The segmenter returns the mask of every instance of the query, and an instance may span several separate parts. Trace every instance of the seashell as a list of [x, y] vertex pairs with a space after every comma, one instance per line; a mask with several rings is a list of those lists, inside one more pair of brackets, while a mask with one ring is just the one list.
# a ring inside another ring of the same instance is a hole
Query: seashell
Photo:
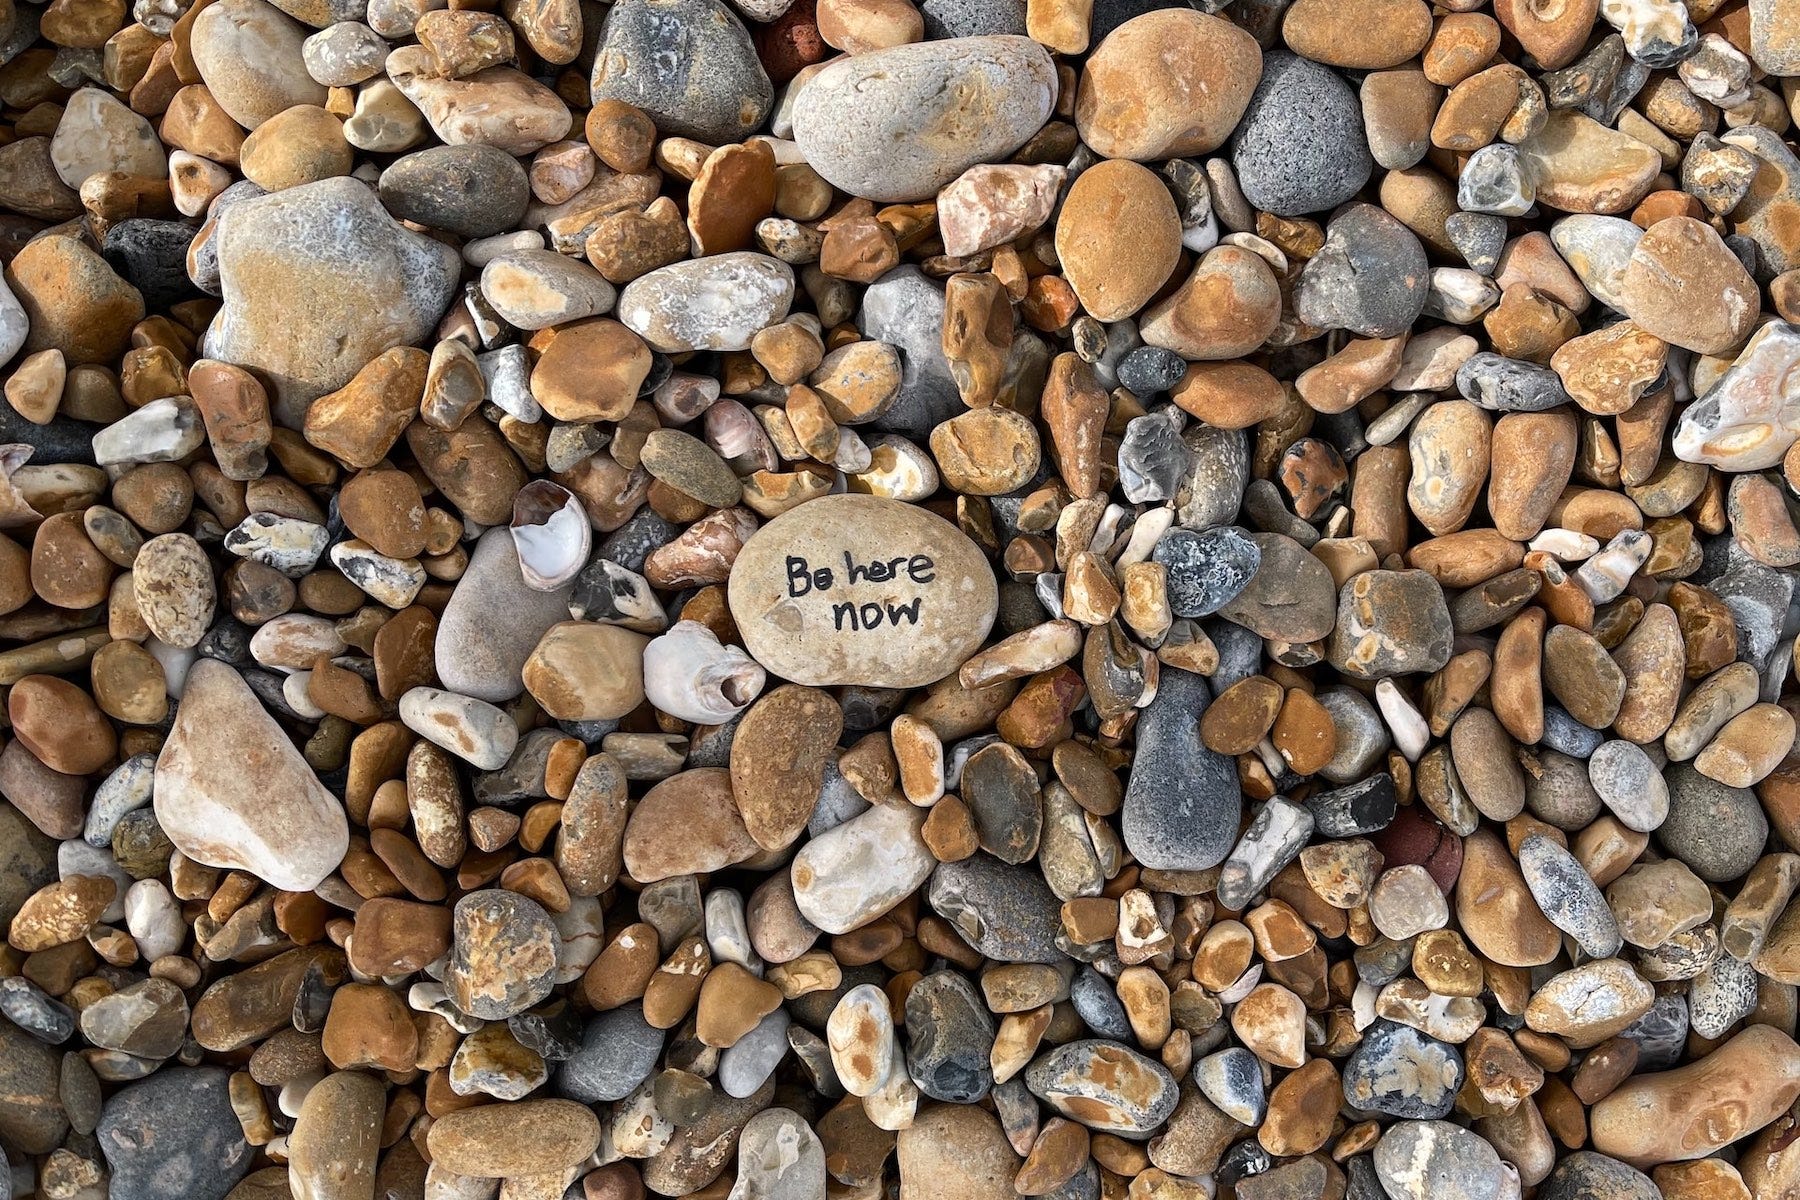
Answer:
[[32, 456], [33, 446], [17, 443], [0, 444], [0, 529], [8, 529], [37, 523], [44, 518], [36, 511], [13, 480], [14, 475]]
[[568, 489], [547, 480], [535, 480], [516, 492], [510, 526], [524, 582], [535, 590], [551, 592], [571, 580], [583, 567], [591, 550], [592, 530], [580, 501]]
[[697, 621], [683, 620], [649, 643], [644, 652], [645, 695], [656, 708], [679, 719], [702, 725], [719, 725], [734, 719], [763, 691], [767, 673], [740, 647], [720, 643], [710, 629]]

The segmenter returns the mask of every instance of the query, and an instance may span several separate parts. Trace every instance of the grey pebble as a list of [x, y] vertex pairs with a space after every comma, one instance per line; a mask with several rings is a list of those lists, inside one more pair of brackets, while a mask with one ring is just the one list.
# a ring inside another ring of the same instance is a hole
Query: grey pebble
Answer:
[[1662, 826], [1670, 810], [1670, 790], [1656, 764], [1642, 748], [1631, 742], [1617, 739], [1602, 743], [1588, 759], [1589, 779], [1596, 793], [1620, 821], [1633, 831], [1648, 832]]
[[1506, 218], [1492, 214], [1461, 211], [1448, 215], [1445, 221], [1445, 233], [1470, 268], [1485, 276], [1491, 276], [1497, 267], [1499, 255], [1505, 244], [1507, 229]]
[[778, 1008], [763, 1018], [756, 1026], [720, 1055], [718, 1077], [719, 1086], [727, 1096], [742, 1099], [754, 1095], [770, 1077], [789, 1049], [791, 1026], [787, 1011]]
[[113, 270], [142, 293], [147, 311], [163, 312], [173, 305], [202, 295], [187, 273], [187, 254], [197, 232], [193, 226], [181, 221], [146, 218], [133, 218], [117, 222], [107, 229], [101, 244], [101, 253]]
[[1518, 864], [1539, 908], [1552, 924], [1576, 940], [1590, 958], [1607, 958], [1617, 953], [1622, 943], [1622, 935], [1604, 896], [1577, 859], [1548, 836], [1536, 833], [1522, 841]]
[[1750, 1015], [1756, 1006], [1758, 994], [1758, 976], [1752, 964], [1721, 953], [1709, 965], [1693, 976], [1688, 993], [1689, 1016], [1692, 1029], [1701, 1036], [1710, 1039], [1720, 1038], [1736, 1022]]
[[712, 145], [739, 142], [762, 125], [773, 102], [773, 88], [742, 22], [719, 0], [622, 0], [608, 10], [602, 28], [602, 43], [595, 57], [591, 88], [592, 102], [613, 99], [633, 104], [651, 116], [661, 134], [693, 138]]
[[1760, 856], [1769, 835], [1769, 823], [1754, 791], [1731, 787], [1702, 775], [1688, 763], [1669, 767], [1663, 774], [1669, 797], [1667, 817], [1656, 830], [1657, 840], [1667, 853], [1685, 862], [1701, 879], [1718, 884], [1744, 875]]
[[1142, 711], [1137, 730], [1137, 749], [1123, 803], [1122, 830], [1125, 845], [1143, 866], [1160, 870], [1201, 870], [1218, 865], [1228, 856], [1237, 836], [1243, 801], [1234, 761], [1203, 746], [1197, 725], [1212, 697], [1205, 678], [1179, 669], [1165, 669], [1155, 699]]
[[485, 237], [516, 228], [531, 197], [525, 169], [511, 154], [488, 144], [436, 146], [410, 153], [396, 160], [381, 173], [378, 186], [381, 201], [395, 217], [469, 238]]
[[[1006, 34], [1021, 35], [1026, 33], [1026, 0], [925, 0], [919, 6], [927, 39], [934, 40], [949, 38]], [[1096, 45], [1100, 35], [1095, 31], [1091, 39]]]
[[1591, 1200], [1602, 1197], [1606, 1200], [1662, 1200], [1663, 1193], [1646, 1174], [1618, 1160], [1594, 1151], [1579, 1150], [1562, 1159], [1537, 1190], [1538, 1200]]
[[1191, 455], [1182, 438], [1182, 420], [1178, 410], [1167, 409], [1134, 418], [1128, 423], [1118, 451], [1119, 484], [1127, 499], [1134, 503], [1158, 503], [1176, 496], [1188, 471]]
[[1177, 523], [1189, 529], [1203, 529], [1232, 522], [1240, 509], [1249, 479], [1250, 455], [1248, 434], [1242, 430], [1225, 430], [1197, 421], [1184, 432], [1183, 440], [1191, 456], [1188, 471], [1176, 495]]
[[1111, 983], [1092, 966], [1082, 968], [1070, 984], [1070, 1003], [1085, 1025], [1097, 1034], [1110, 1039], [1133, 1039], [1134, 1035], [1128, 1016]]
[[1604, 734], [1577, 721], [1560, 706], [1546, 703], [1544, 714], [1544, 733], [1540, 744], [1577, 759], [1587, 760], [1605, 739]]
[[1665, 1070], [1678, 1064], [1685, 1055], [1690, 1022], [1687, 1001], [1684, 993], [1659, 993], [1649, 1010], [1617, 1035], [1637, 1042], [1640, 1049], [1637, 1071], [1643, 1073]]
[[1388, 1128], [1373, 1152], [1373, 1163], [1381, 1184], [1393, 1200], [1431, 1200], [1453, 1196], [1463, 1200], [1498, 1200], [1509, 1191], [1506, 1172], [1494, 1147], [1474, 1132], [1441, 1120], [1403, 1120]]
[[1337, 789], [1308, 795], [1306, 803], [1313, 815], [1318, 832], [1330, 838], [1356, 837], [1384, 830], [1393, 820], [1397, 809], [1397, 796], [1392, 776], [1383, 772]]
[[221, 1200], [247, 1170], [253, 1154], [228, 1098], [228, 1072], [218, 1068], [171, 1067], [121, 1089], [106, 1101], [94, 1134], [112, 1172], [111, 1195], [139, 1200]]
[[1065, 957], [1055, 943], [1062, 930], [1059, 902], [1037, 870], [1012, 866], [981, 852], [960, 862], [940, 864], [934, 871], [927, 889], [927, 904], [940, 916], [946, 919], [969, 945], [987, 957], [1002, 962], [1058, 963]]
[[638, 1003], [597, 1014], [583, 1032], [580, 1048], [559, 1066], [554, 1084], [558, 1095], [589, 1104], [621, 1100], [651, 1076], [664, 1045], [664, 1032], [648, 1024]]
[[1262, 75], [1235, 133], [1230, 157], [1244, 196], [1255, 207], [1284, 217], [1329, 210], [1353, 197], [1367, 183], [1373, 169], [1358, 99], [1347, 83], [1333, 69], [1283, 50], [1264, 54]]
[[1410, 1027], [1380, 1018], [1365, 1030], [1360, 1044], [1343, 1065], [1342, 1083], [1345, 1100], [1356, 1109], [1410, 1119], [1440, 1118], [1450, 1113], [1464, 1078], [1464, 1065], [1455, 1048]]
[[953, 1103], [968, 1104], [978, 1102], [993, 1086], [993, 1073], [989, 1064], [996, 1032], [994, 1021], [972, 983], [959, 972], [941, 971], [921, 978], [908, 994], [905, 1006], [906, 1056], [908, 1073], [921, 1092], [934, 1099]]
[[1235, 1046], [1211, 1054], [1195, 1063], [1191, 1077], [1203, 1095], [1224, 1113], [1245, 1126], [1255, 1126], [1261, 1123], [1267, 1104], [1261, 1061], [1247, 1049]]
[[1330, 716], [1337, 731], [1338, 747], [1331, 761], [1318, 772], [1320, 776], [1333, 783], [1349, 784], [1367, 777], [1376, 768], [1391, 745], [1388, 729], [1374, 705], [1360, 693], [1347, 686], [1322, 691], [1315, 697]]
[[59, 1044], [73, 1035], [75, 1028], [75, 1014], [71, 1009], [22, 976], [0, 977], [0, 1014], [37, 1039], [51, 1045]]
[[1571, 402], [1557, 374], [1548, 367], [1508, 358], [1491, 351], [1481, 351], [1470, 357], [1456, 372], [1456, 386], [1460, 395], [1486, 409], [1501, 412], [1540, 412]]
[[1343, 328], [1365, 337], [1393, 337], [1407, 332], [1423, 311], [1428, 293], [1428, 262], [1418, 237], [1382, 208], [1356, 202], [1339, 210], [1329, 221], [1325, 245], [1302, 269], [1293, 300], [1295, 312], [1306, 323], [1325, 329]]
[[516, 545], [508, 528], [497, 527], [482, 535], [470, 556], [469, 565], [442, 614], [435, 646], [436, 668], [445, 689], [482, 700], [496, 703], [517, 697], [523, 689], [521, 670], [546, 629], [568, 618], [571, 583], [547, 592], [529, 587], [521, 576]]
[[901, 364], [901, 386], [896, 400], [870, 427], [881, 432], [898, 433], [923, 442], [935, 426], [964, 409], [941, 344], [945, 302], [943, 290], [911, 264], [890, 270], [865, 289], [855, 323], [868, 339], [886, 342], [898, 348]]

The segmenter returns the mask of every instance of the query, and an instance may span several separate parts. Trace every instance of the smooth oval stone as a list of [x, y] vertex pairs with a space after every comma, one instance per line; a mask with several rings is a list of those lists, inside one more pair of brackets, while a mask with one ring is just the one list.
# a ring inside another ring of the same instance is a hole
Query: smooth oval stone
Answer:
[[1037, 133], [1051, 114], [1058, 91], [1056, 69], [1046, 49], [1029, 39], [1012, 34], [907, 44], [841, 59], [812, 77], [793, 104], [794, 138], [809, 164], [830, 183], [847, 192], [883, 203], [928, 198], [973, 165], [1004, 160]]
[[1437, 1197], [1455, 1196], [1470, 1200], [1498, 1200], [1508, 1192], [1501, 1162], [1494, 1148], [1477, 1133], [1440, 1120], [1403, 1120], [1390, 1127], [1377, 1145], [1372, 1159], [1381, 1185], [1393, 1200], [1433, 1200]]
[[1165, 1067], [1135, 1050], [1107, 1041], [1088, 1039], [1061, 1046], [1035, 1060], [1023, 1076], [1030, 1091], [1066, 1117], [1094, 1130], [1132, 1138], [1145, 1138], [1166, 1121], [1180, 1097], [1177, 1082]]
[[748, 650], [771, 674], [813, 686], [858, 685], [893, 688], [922, 687], [955, 671], [980, 646], [994, 622], [999, 593], [989, 564], [974, 543], [949, 523], [916, 506], [872, 496], [845, 494], [811, 500], [769, 522], [754, 534], [735, 560], [728, 586], [729, 606]]
[[290, 1175], [295, 1200], [330, 1200], [335, 1197], [371, 1193], [374, 1187], [385, 1098], [384, 1084], [374, 1076], [358, 1071], [338, 1071], [327, 1076], [307, 1092], [288, 1143]]
[[523, 216], [530, 197], [526, 173], [516, 158], [497, 147], [481, 144], [431, 147], [402, 157], [383, 171], [378, 182], [382, 202], [396, 217], [450, 232], [465, 238], [483, 237], [511, 230]]
[[910, 895], [932, 872], [937, 862], [920, 836], [925, 812], [909, 805], [881, 804], [840, 823], [808, 841], [796, 855], [791, 867], [795, 907], [804, 919], [825, 932], [839, 934], [855, 929], [883, 915]]
[[1204, 747], [1199, 738], [1199, 721], [1211, 699], [1206, 679], [1186, 671], [1168, 669], [1163, 672], [1156, 697], [1143, 712], [1137, 728], [1137, 747], [1124, 800], [1122, 832], [1125, 845], [1144, 867], [1162, 870], [1201, 870], [1218, 865], [1229, 854], [1237, 838], [1243, 799], [1233, 760]]
[[617, 318], [656, 350], [671, 354], [697, 350], [734, 351], [747, 349], [754, 334], [786, 317], [793, 299], [795, 284], [792, 268], [780, 260], [754, 252], [735, 252], [682, 261], [644, 274], [627, 285], [618, 297]]
[[165, 836], [188, 857], [210, 866], [243, 869], [285, 891], [310, 891], [335, 869], [348, 849], [348, 823], [342, 803], [321, 784], [312, 769], [233, 667], [202, 658], [189, 669], [171, 733], [158, 758], [153, 785], [155, 814]]
[[591, 101], [618, 100], [634, 105], [650, 115], [661, 133], [692, 138], [711, 144], [740, 142], [762, 124], [773, 101], [773, 88], [742, 22], [719, 0], [625, 0], [608, 10], [602, 30], [603, 42], [595, 57], [591, 86]]
[[488, 529], [476, 544], [466, 570], [443, 611], [434, 645], [436, 671], [446, 690], [495, 703], [511, 699], [524, 690], [522, 670], [546, 631], [567, 618], [572, 582], [546, 592], [528, 586], [521, 572], [516, 543], [507, 527]]
[[111, 1170], [111, 1195], [138, 1200], [220, 1200], [246, 1172], [253, 1154], [227, 1096], [228, 1073], [220, 1068], [175, 1068], [165, 1069], [118, 1092], [105, 1103], [95, 1136]]

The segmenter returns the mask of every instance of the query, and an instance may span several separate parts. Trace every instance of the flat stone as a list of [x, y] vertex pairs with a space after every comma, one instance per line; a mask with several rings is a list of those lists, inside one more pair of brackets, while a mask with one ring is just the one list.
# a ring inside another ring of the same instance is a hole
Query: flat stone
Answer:
[[1144, 866], [1162, 870], [1203, 870], [1220, 864], [1237, 839], [1243, 799], [1232, 760], [1206, 748], [1200, 738], [1198, 719], [1204, 717], [1211, 693], [1203, 677], [1171, 668], [1163, 673], [1156, 697], [1143, 712], [1136, 731], [1136, 750], [1124, 800], [1122, 834], [1126, 846]]
[[794, 295], [794, 274], [788, 264], [766, 255], [743, 251], [688, 260], [653, 270], [629, 282], [618, 297], [618, 319], [657, 350], [668, 353], [702, 350], [730, 351], [747, 349], [754, 334], [786, 317]]
[[1026, 1087], [1063, 1115], [1094, 1130], [1132, 1138], [1146, 1137], [1157, 1129], [1173, 1111], [1179, 1096], [1176, 1083], [1165, 1067], [1142, 1054], [1115, 1043], [1085, 1039], [1061, 1046], [1036, 1060], [1025, 1072]]
[[925, 813], [908, 805], [886, 804], [875, 806], [813, 837], [797, 853], [790, 869], [795, 904], [804, 920], [829, 933], [846, 933], [882, 916], [914, 892], [930, 875], [938, 863], [921, 836]]
[[523, 671], [536, 646], [552, 626], [569, 618], [568, 601], [574, 585], [568, 583], [548, 591], [533, 588], [523, 579], [515, 540], [506, 528], [490, 529], [477, 541], [466, 569], [441, 617], [435, 642], [436, 671], [446, 689], [489, 702], [507, 701], [524, 691]]

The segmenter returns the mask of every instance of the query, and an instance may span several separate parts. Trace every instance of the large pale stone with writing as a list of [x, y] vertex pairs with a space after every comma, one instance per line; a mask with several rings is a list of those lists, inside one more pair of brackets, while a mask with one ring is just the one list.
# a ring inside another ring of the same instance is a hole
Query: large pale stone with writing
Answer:
[[983, 642], [995, 618], [998, 591], [990, 565], [975, 544], [951, 524], [919, 507], [868, 495], [842, 494], [811, 500], [765, 524], [744, 547], [733, 566], [728, 593], [730, 608], [749, 652], [772, 674], [812, 686], [855, 685], [898, 688], [923, 687], [955, 671]]
[[158, 758], [154, 781], [154, 809], [163, 832], [186, 856], [209, 866], [242, 869], [285, 891], [309, 892], [338, 866], [348, 847], [348, 825], [342, 804], [322, 785], [294, 745], [234, 669], [223, 662], [201, 657], [190, 667], [172, 731]]

